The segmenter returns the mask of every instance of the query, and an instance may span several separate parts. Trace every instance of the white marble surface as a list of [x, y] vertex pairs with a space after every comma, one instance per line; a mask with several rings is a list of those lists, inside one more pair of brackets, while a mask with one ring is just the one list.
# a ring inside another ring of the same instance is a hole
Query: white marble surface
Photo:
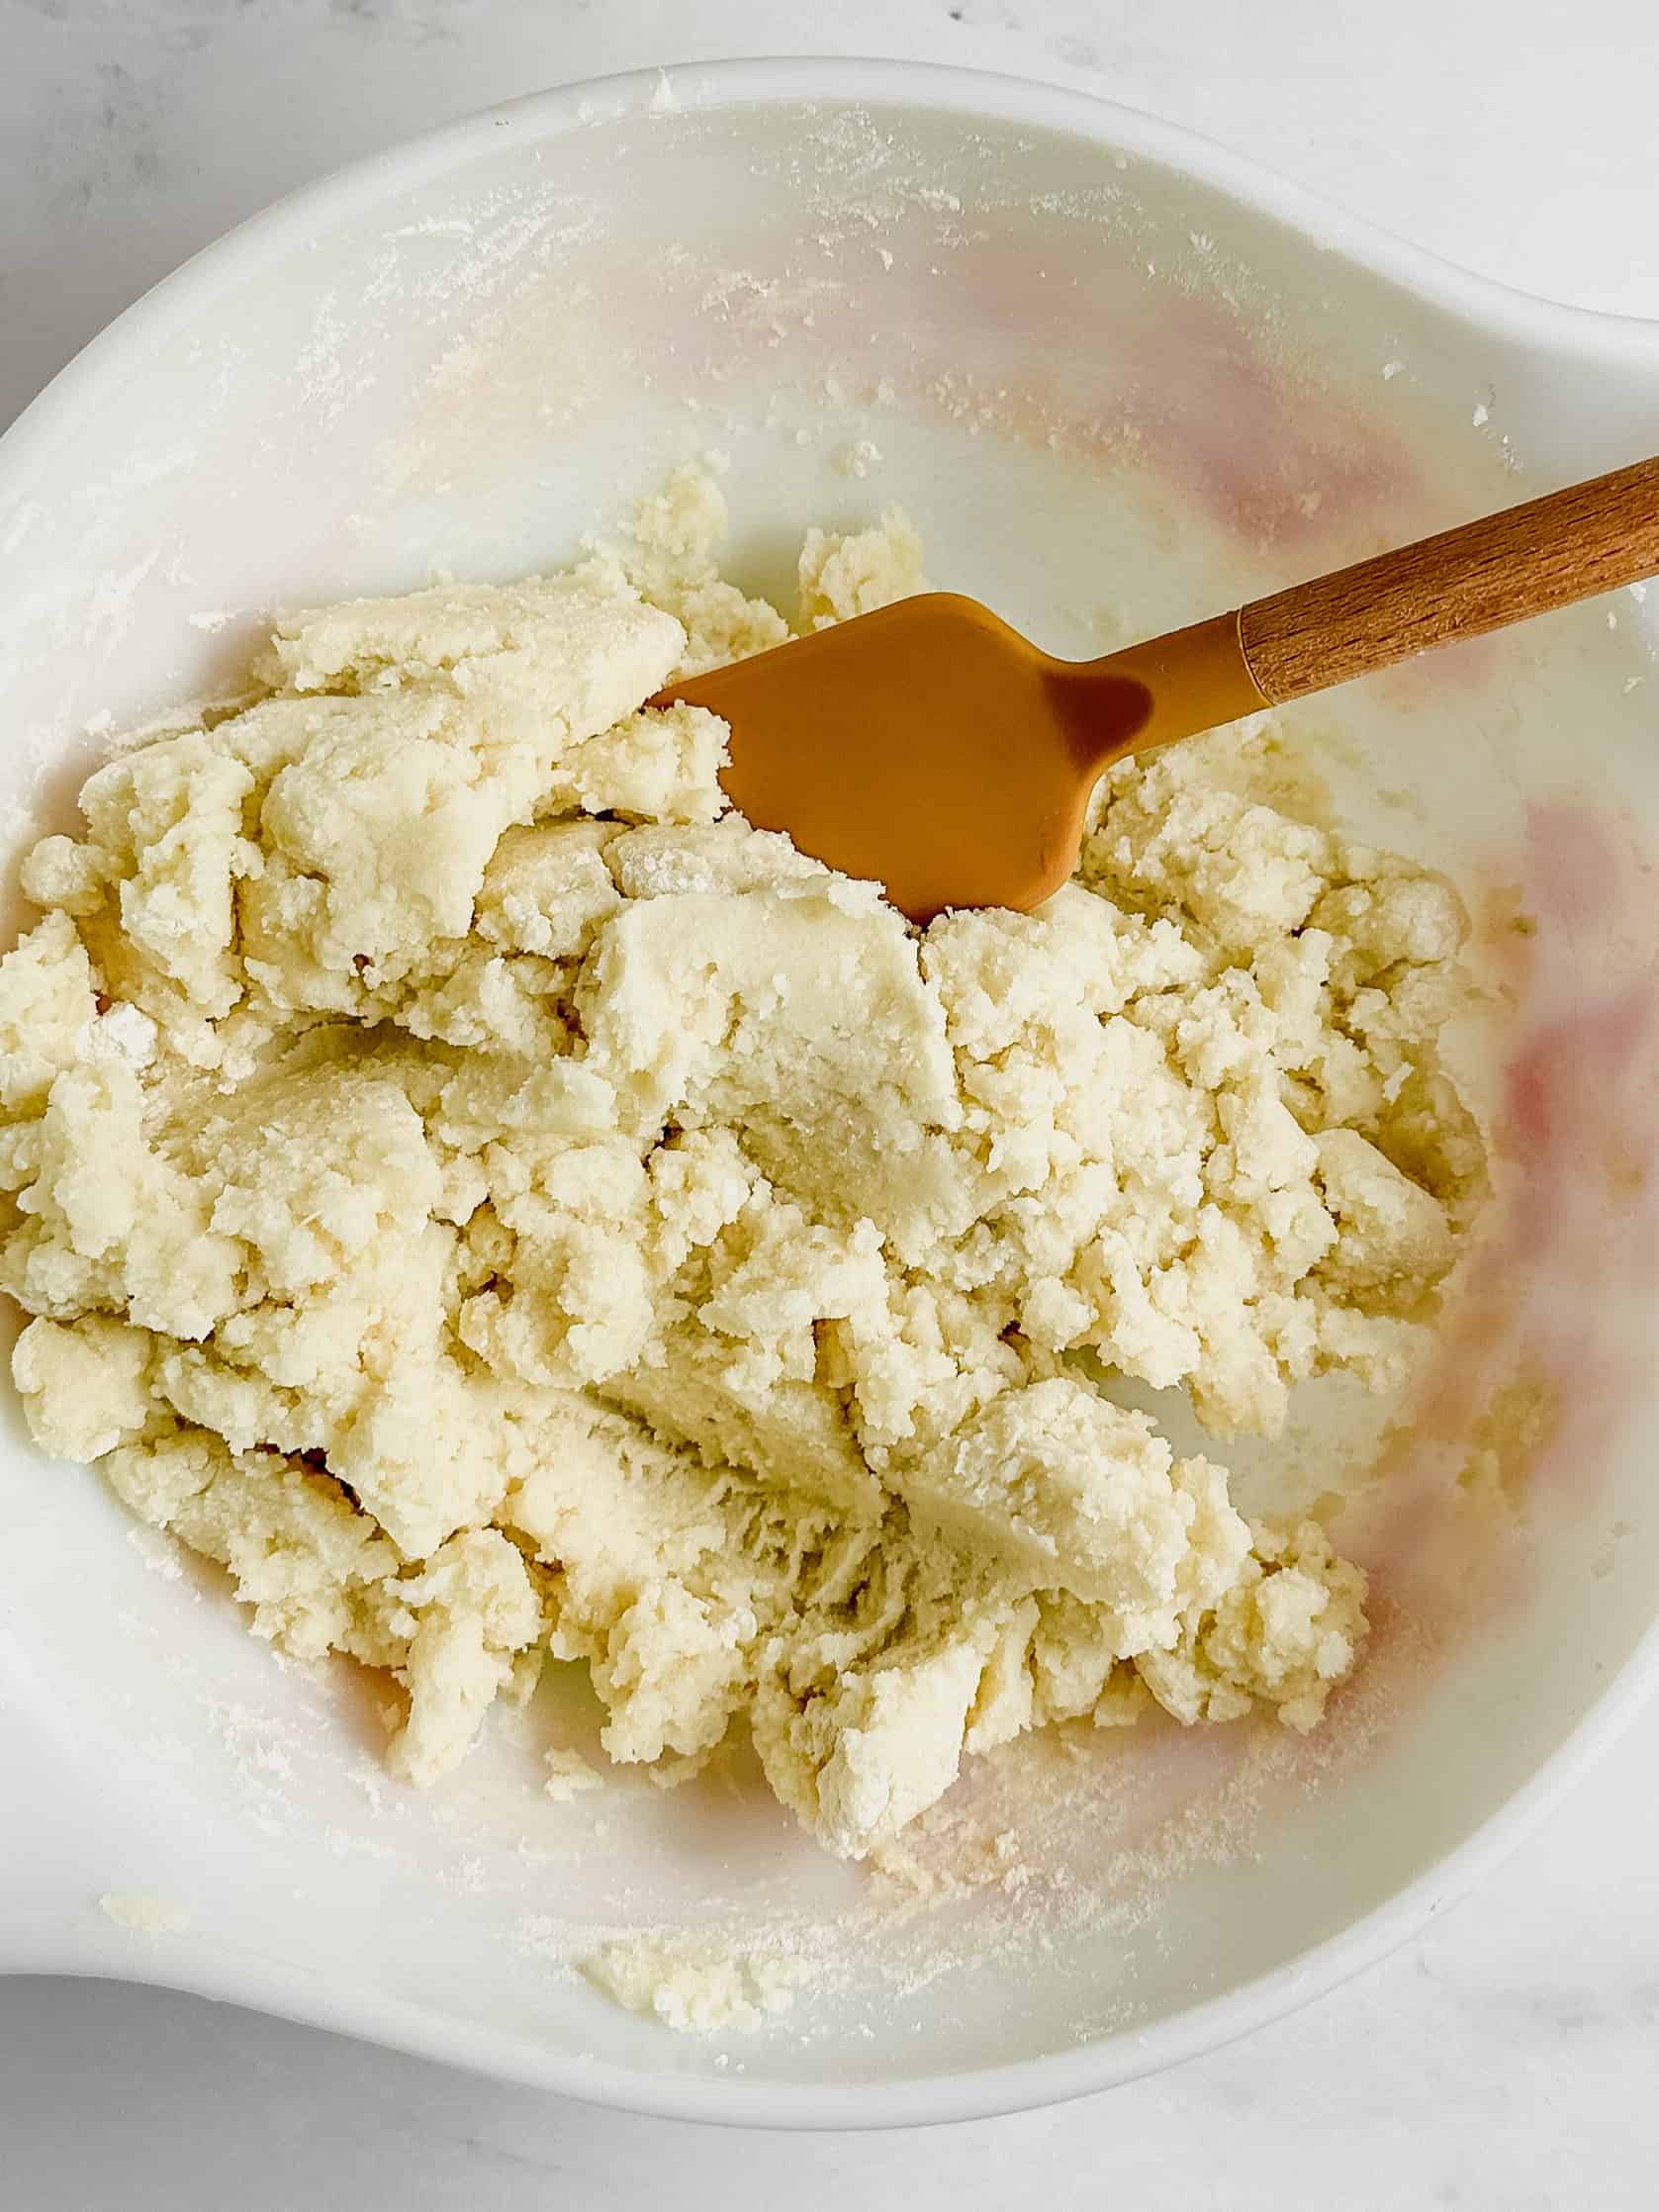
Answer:
[[[19, 2212], [239, 2212], [524, 2211], [546, 2205], [705, 2208], [778, 2194], [816, 2207], [855, 2193], [869, 2207], [1126, 2205], [1134, 2212], [1323, 2212], [1433, 2206], [1619, 2212], [1655, 2203], [1659, 2131], [1659, 1706], [1653, 1706], [1574, 1797], [1475, 1898], [1387, 1965], [1300, 2016], [1166, 2076], [1055, 2112], [896, 2138], [744, 2136], [606, 2115], [193, 2000], [111, 1985], [0, 1982], [0, 2203]], [[139, 290], [235, 220], [319, 171], [491, 100], [596, 71], [742, 51], [868, 51], [949, 59], [1096, 88], [1211, 133], [1428, 245], [1521, 286], [1605, 309], [1659, 318], [1659, 19], [1650, 0], [0, 0], [0, 422]]]

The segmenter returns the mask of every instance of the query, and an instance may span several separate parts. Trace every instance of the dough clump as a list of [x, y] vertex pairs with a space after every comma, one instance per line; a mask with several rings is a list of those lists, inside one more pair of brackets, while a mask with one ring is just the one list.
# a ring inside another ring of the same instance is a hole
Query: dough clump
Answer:
[[[785, 637], [783, 617], [720, 580], [721, 496], [688, 470], [639, 510], [633, 542], [551, 578], [343, 604], [279, 622], [240, 712], [116, 755], [83, 787], [84, 833], [37, 845], [23, 879], [42, 916], [0, 967], [0, 1285], [30, 1313], [13, 1368], [41, 1447], [99, 1467], [130, 1510], [229, 1567], [255, 1631], [301, 1659], [343, 1651], [403, 1686], [393, 1767], [424, 1784], [463, 1757], [495, 1697], [526, 1695], [546, 1655], [588, 1663], [614, 1762], [697, 1762], [742, 1718], [776, 1793], [831, 1851], [863, 1857], [948, 1791], [964, 1757], [1058, 1720], [1228, 1720], [1259, 1706], [1308, 1729], [1363, 1643], [1365, 1581], [1317, 1524], [1250, 1525], [1218, 1459], [1177, 1456], [1150, 1419], [1111, 1400], [1113, 1376], [1185, 1389], [1211, 1434], [1273, 1433], [1298, 1380], [1344, 1368], [1381, 1387], [1400, 1380], [1485, 1187], [1482, 1139], [1437, 1060], [1436, 1034], [1459, 1003], [1463, 910], [1444, 880], [1304, 818], [1268, 723], [1126, 765], [1102, 783], [1078, 876], [1038, 913], [959, 912], [918, 934], [878, 897], [728, 812], [717, 781], [726, 730], [704, 710], [641, 706], [668, 679]], [[839, 620], [920, 584], [916, 536], [896, 510], [869, 532], [807, 537], [799, 627]]]

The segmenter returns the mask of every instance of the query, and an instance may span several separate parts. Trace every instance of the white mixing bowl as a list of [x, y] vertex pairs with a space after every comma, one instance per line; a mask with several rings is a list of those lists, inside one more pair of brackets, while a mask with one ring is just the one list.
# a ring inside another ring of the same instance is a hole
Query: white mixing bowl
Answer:
[[[1378, 1584], [1376, 1649], [1320, 1742], [1148, 1728], [964, 1779], [959, 1832], [926, 1847], [964, 1886], [907, 1920], [812, 1849], [743, 1775], [663, 1796], [639, 1782], [564, 1806], [535, 1794], [533, 1711], [425, 1798], [374, 1780], [375, 1698], [272, 1664], [220, 1587], [134, 1532], [93, 1475], [41, 1460], [8, 1405], [0, 1480], [0, 1968], [148, 1977], [604, 2101], [701, 2118], [846, 2126], [969, 2115], [1081, 2093], [1217, 2043], [1334, 1983], [1425, 1922], [1567, 1784], [1654, 1673], [1659, 1573], [1653, 1336], [1656, 993], [1649, 862], [1659, 840], [1654, 595], [1601, 602], [1312, 706], [1293, 719], [1351, 814], [1464, 882], [1509, 994], [1471, 1076], [1505, 1138], [1505, 1193], [1469, 1294], [1396, 1426], [1326, 1390], [1286, 1443], [1247, 1455], [1245, 1484], [1320, 1487], [1337, 1459], [1387, 1470], [1352, 1530]], [[776, 583], [804, 520], [855, 520], [897, 499], [923, 527], [934, 581], [983, 597], [1053, 647], [1082, 654], [1659, 446], [1659, 330], [1544, 307], [1443, 268], [1163, 125], [1071, 94], [946, 70], [828, 61], [723, 65], [535, 96], [354, 167], [241, 229], [135, 308], [57, 381], [0, 446], [0, 667], [9, 843], [62, 811], [106, 733], [228, 682], [267, 608], [462, 575], [506, 578], [551, 563], [687, 454], [725, 453], [739, 575]], [[589, 1925], [785, 1926], [825, 1978], [756, 2032], [699, 2041], [619, 2009], [559, 1964]]]

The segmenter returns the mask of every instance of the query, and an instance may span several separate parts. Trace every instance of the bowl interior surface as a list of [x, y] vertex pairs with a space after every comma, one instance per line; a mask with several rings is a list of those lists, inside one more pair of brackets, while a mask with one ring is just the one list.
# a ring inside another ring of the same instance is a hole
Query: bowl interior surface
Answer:
[[[907, 2116], [1022, 2101], [1118, 2076], [1283, 2002], [1308, 1959], [1463, 1846], [1568, 1741], [1651, 1626], [1659, 1568], [1651, 1464], [1656, 999], [1649, 919], [1659, 819], [1653, 607], [1622, 594], [1286, 715], [1360, 832], [1451, 870], [1469, 900], [1494, 1006], [1460, 1044], [1464, 1075], [1502, 1136], [1502, 1193], [1467, 1291], [1407, 1401], [1380, 1408], [1336, 1385], [1309, 1392], [1285, 1439], [1237, 1450], [1248, 1501], [1361, 1488], [1347, 1524], [1378, 1585], [1375, 1652], [1316, 1740], [1156, 1726], [974, 1764], [906, 1889], [831, 1864], [769, 1802], [740, 1752], [672, 1794], [635, 1777], [565, 1805], [539, 1794], [537, 1752], [552, 1730], [594, 1732], [580, 1683], [555, 1682], [434, 1792], [415, 1797], [379, 1775], [377, 1686], [274, 1665], [217, 1582], [135, 1531], [92, 1475], [42, 1461], [8, 1401], [0, 1465], [0, 1726], [37, 1783], [13, 1836], [23, 1869], [0, 1915], [0, 1962], [154, 1975], [621, 2100], [759, 2118]], [[814, 97], [755, 74], [653, 100], [641, 86], [523, 103], [307, 194], [218, 249], [103, 341], [0, 453], [0, 775], [9, 847], [62, 821], [109, 734], [230, 687], [272, 607], [554, 566], [682, 459], [713, 456], [733, 513], [731, 574], [783, 600], [804, 524], [857, 525], [897, 501], [922, 528], [932, 582], [980, 597], [1057, 651], [1097, 652], [1658, 444], [1652, 385], [1499, 311], [1407, 286], [1161, 154], [1150, 126], [1048, 96], [867, 85]], [[790, 1961], [809, 1983], [754, 2032], [685, 2038], [612, 2005], [570, 1969], [595, 1932], [691, 1924]], [[189, 1916], [145, 1952], [95, 1910], [104, 1890], [154, 1892]], [[1273, 1974], [1278, 1992], [1183, 2030], [1182, 2017]], [[969, 2089], [969, 2074], [1043, 2065]]]

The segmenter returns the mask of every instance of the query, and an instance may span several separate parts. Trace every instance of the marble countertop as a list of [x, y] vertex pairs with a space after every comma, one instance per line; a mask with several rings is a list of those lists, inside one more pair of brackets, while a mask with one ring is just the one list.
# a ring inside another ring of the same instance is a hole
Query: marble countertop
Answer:
[[[899, 2137], [738, 2135], [595, 2111], [196, 2000], [110, 1984], [0, 1981], [0, 2197], [20, 2212], [295, 2212], [581, 2206], [712, 2208], [733, 2198], [910, 2207], [1126, 2204], [1135, 2212], [1354, 2212], [1422, 2206], [1616, 2211], [1652, 2204], [1659, 2132], [1659, 1704], [1478, 1894], [1382, 1967], [1300, 2015], [1174, 2073], [1060, 2110]], [[1659, 20], [1649, 0], [1396, 0], [1386, 11], [1358, 0], [841, 0], [834, 10], [773, 0], [0, 0], [0, 424], [136, 294], [235, 221], [314, 174], [472, 108], [552, 82], [637, 65], [744, 52], [845, 51], [946, 59], [1092, 88], [1203, 130], [1447, 256], [1527, 289], [1613, 312], [1659, 318]]]

